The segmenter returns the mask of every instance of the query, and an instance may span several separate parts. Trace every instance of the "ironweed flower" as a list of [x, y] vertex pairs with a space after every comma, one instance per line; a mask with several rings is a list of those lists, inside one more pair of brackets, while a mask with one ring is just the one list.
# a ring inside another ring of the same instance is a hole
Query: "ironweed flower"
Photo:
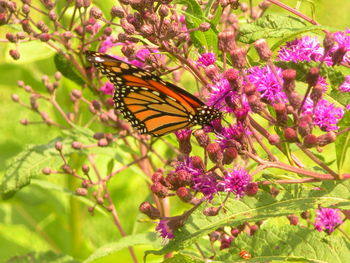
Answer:
[[231, 192], [235, 194], [237, 198], [242, 198], [245, 194], [246, 189], [248, 185], [251, 181], [252, 180], [250, 175], [249, 175], [245, 169], [236, 168], [233, 172], [229, 172], [225, 174], [223, 182], [221, 183], [223, 186], [225, 192]]
[[200, 55], [197, 61], [197, 67], [206, 67], [210, 65], [213, 65], [216, 61], [216, 57], [215, 53], [209, 52], [208, 52]]
[[106, 82], [100, 89], [100, 91], [104, 93], [106, 95], [113, 95], [114, 91], [114, 85], [110, 82]]
[[315, 223], [314, 225], [316, 230], [321, 231], [319, 232], [324, 231], [330, 234], [334, 231], [336, 227], [343, 223], [343, 222], [341, 218], [341, 213], [339, 209], [325, 208], [318, 208], [316, 212], [316, 216]]
[[343, 109], [339, 107], [335, 107], [335, 105], [324, 99], [319, 100], [314, 111], [314, 104], [312, 100], [311, 99], [307, 99], [304, 106], [304, 111], [303, 112], [304, 114], [309, 113], [314, 113], [313, 121], [314, 125], [315, 125], [319, 126], [321, 130], [326, 131], [331, 131], [339, 129], [337, 125], [338, 121], [340, 121], [343, 117], [344, 113]]
[[212, 173], [208, 174], [202, 174], [204, 173], [200, 174], [193, 174], [192, 179], [193, 184], [192, 189], [194, 190], [202, 193], [208, 201], [211, 201], [216, 193], [218, 192], [218, 187], [217, 189], [218, 183], [217, 177], [216, 175]]

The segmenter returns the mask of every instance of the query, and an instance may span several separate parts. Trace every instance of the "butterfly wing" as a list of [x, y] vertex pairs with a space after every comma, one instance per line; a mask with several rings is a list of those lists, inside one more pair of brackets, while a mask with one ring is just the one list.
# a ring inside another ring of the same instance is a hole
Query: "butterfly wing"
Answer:
[[181, 129], [190, 127], [196, 124], [195, 117], [198, 113], [198, 109], [204, 106], [203, 102], [188, 92], [142, 69], [129, 64], [105, 54], [88, 51], [86, 54], [87, 59], [103, 72], [115, 86], [114, 101], [116, 107], [131, 124], [135, 128], [142, 134], [150, 134], [154, 136], [160, 136]]

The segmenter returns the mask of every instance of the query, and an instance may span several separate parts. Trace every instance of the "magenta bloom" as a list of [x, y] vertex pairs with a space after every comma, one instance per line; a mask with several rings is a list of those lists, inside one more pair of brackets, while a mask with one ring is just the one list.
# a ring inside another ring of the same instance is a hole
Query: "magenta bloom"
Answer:
[[350, 92], [350, 75], [349, 75], [345, 77], [345, 81], [339, 86], [339, 91], [344, 92]]
[[232, 101], [238, 98], [238, 94], [234, 91], [232, 89], [230, 84], [227, 79], [223, 78], [221, 78], [221, 79], [214, 83], [215, 84], [210, 84], [209, 87], [211, 91], [210, 96], [207, 101], [207, 104], [221, 110], [223, 110], [227, 112], [234, 112], [231, 108], [226, 105], [225, 98], [227, 97], [231, 97]]
[[108, 36], [104, 41], [102, 41], [99, 51], [99, 52], [104, 53], [105, 53], [110, 49], [115, 46], [119, 46], [124, 44], [120, 42], [115, 42], [115, 40], [112, 36]]
[[160, 220], [160, 221], [156, 228], [156, 231], [158, 231], [161, 237], [168, 239], [170, 239], [174, 238], [174, 235], [171, 228], [169, 227], [168, 222], [170, 221], [166, 220]]
[[114, 91], [114, 85], [110, 82], [106, 82], [100, 89], [100, 91], [107, 95], [113, 95]]
[[[323, 56], [324, 50], [320, 45], [319, 40], [315, 37], [306, 36], [286, 43], [286, 45], [281, 48], [278, 55], [279, 59], [283, 61], [291, 61], [295, 62], [306, 61], [320, 61]], [[331, 64], [331, 59], [330, 62]]]
[[215, 53], [207, 52], [209, 53], [204, 53], [198, 58], [197, 62], [197, 66], [200, 67], [206, 67], [210, 65], [213, 65], [216, 61], [216, 57]]
[[240, 123], [233, 125], [228, 126], [230, 127], [226, 127], [222, 128], [221, 132], [216, 134], [217, 140], [216, 140], [219, 144], [222, 149], [224, 149], [233, 142], [230, 141], [238, 141], [244, 136], [242, 135], [250, 134], [250, 132], [245, 129], [243, 125], [239, 122]]
[[343, 223], [342, 219], [341, 218], [341, 214], [339, 209], [323, 208], [318, 208], [316, 212], [316, 216], [315, 223], [314, 225], [316, 230], [321, 231], [319, 232], [324, 231], [328, 233], [328, 234], [332, 233], [337, 226]]
[[[337, 125], [338, 121], [343, 118], [344, 112], [343, 108], [333, 106], [335, 105], [324, 99], [322, 99], [317, 103], [316, 108], [314, 114], [314, 124], [320, 127], [321, 130], [326, 131], [333, 131], [339, 129]], [[304, 112], [305, 113], [313, 113], [313, 102], [312, 100], [308, 98], [305, 103], [304, 108], [303, 106]]]
[[236, 169], [232, 172], [227, 173], [224, 177], [224, 181], [222, 183], [225, 192], [232, 192], [237, 196], [235, 197], [240, 198], [245, 195], [245, 191], [247, 186], [251, 181], [251, 177], [247, 172], [245, 169]]
[[214, 193], [215, 195], [218, 191], [217, 185], [218, 185], [217, 179], [215, 175], [213, 174], [203, 174], [203, 173], [199, 175], [193, 175], [192, 180], [193, 184], [192, 189], [196, 191], [200, 192], [204, 195], [207, 200], [211, 201], [213, 199]]
[[192, 131], [191, 129], [182, 129], [174, 132], [176, 136], [179, 141], [182, 141], [186, 139], [189, 139], [190, 135], [191, 137]]
[[[284, 102], [288, 102], [285, 94], [282, 90], [282, 88], [275, 76], [269, 67], [267, 66], [261, 68], [256, 66], [249, 69], [248, 70], [249, 75], [247, 76], [249, 81], [255, 85], [257, 89], [261, 94], [262, 97], [271, 103]], [[282, 81], [282, 69], [276, 67], [277, 74]]]

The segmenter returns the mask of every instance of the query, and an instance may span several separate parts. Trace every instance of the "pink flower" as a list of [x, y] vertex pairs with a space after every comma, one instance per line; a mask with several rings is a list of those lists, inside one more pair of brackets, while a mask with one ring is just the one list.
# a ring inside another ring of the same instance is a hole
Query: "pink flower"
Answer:
[[315, 223], [314, 225], [316, 230], [321, 231], [319, 232], [324, 231], [328, 233], [328, 234], [332, 233], [337, 226], [343, 223], [342, 218], [341, 220], [340, 210], [338, 209], [324, 208], [318, 208], [316, 212], [316, 216]]
[[112, 83], [110, 82], [106, 82], [105, 85], [103, 85], [100, 89], [100, 91], [107, 95], [113, 95], [114, 91], [114, 87]]

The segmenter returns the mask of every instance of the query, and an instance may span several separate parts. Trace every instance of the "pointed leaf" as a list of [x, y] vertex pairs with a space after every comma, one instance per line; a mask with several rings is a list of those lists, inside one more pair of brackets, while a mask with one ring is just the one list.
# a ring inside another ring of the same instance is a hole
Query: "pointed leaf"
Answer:
[[47, 262], [54, 263], [79, 263], [80, 261], [73, 259], [71, 256], [62, 254], [57, 254], [51, 251], [47, 251], [45, 252], [32, 252], [24, 255], [20, 255], [13, 257], [7, 261], [5, 262], [12, 263], [22, 263], [26, 262], [35, 263], [43, 263]]

